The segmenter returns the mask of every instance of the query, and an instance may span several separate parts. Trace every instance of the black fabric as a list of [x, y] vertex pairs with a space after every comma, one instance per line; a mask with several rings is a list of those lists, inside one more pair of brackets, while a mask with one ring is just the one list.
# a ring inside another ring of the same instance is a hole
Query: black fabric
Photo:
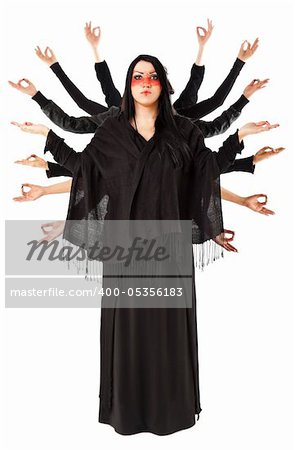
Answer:
[[[156, 130], [154, 137], [147, 141], [131, 126], [119, 108], [113, 116], [106, 119], [97, 130], [90, 143], [83, 152], [77, 153], [50, 129], [44, 152], [50, 151], [57, 162], [74, 173], [67, 219], [94, 219], [102, 221], [109, 219], [189, 219], [195, 222], [194, 242], [203, 242], [221, 233], [223, 229], [219, 183], [219, 173], [232, 164], [237, 153], [241, 152], [243, 145], [239, 143], [237, 133], [229, 137], [217, 154], [206, 148], [200, 130], [188, 120], [179, 116], [175, 118], [177, 124], [193, 153], [193, 159], [180, 169], [175, 169], [161, 139], [162, 135]], [[193, 426], [201, 411], [199, 384], [198, 349], [194, 268], [198, 261], [192, 259], [192, 307], [174, 308], [118, 308], [110, 302], [109, 298], [103, 297], [101, 313], [101, 365], [99, 421], [113, 426], [119, 434], [133, 434], [146, 431], [161, 435], [165, 435]], [[103, 288], [114, 287], [107, 275], [113, 274], [113, 266], [106, 264], [103, 271]], [[72, 234], [67, 220], [64, 236], [70, 242], [79, 245], [83, 239]], [[118, 263], [115, 270], [119, 275], [122, 269]], [[179, 268], [175, 262], [174, 268]]]
[[[66, 131], [77, 133], [94, 133], [106, 118], [113, 115], [116, 110], [116, 107], [112, 107], [103, 113], [91, 116], [83, 116], [79, 118], [67, 115], [62, 109], [51, 100], [48, 99], [39, 91], [31, 98], [37, 102], [46, 116], [55, 124]], [[195, 119], [190, 119], [201, 131], [205, 139], [225, 132], [230, 126], [240, 115], [242, 109], [249, 101], [242, 95], [233, 105], [226, 110], [217, 118], [211, 121], [206, 121]]]
[[107, 110], [106, 107], [98, 103], [87, 98], [76, 86], [69, 78], [63, 70], [59, 63], [57, 62], [50, 66], [51, 69], [60, 81], [68, 93], [77, 105], [83, 110], [89, 114], [96, 114], [101, 113]]
[[[105, 96], [105, 100], [108, 106], [108, 107], [115, 106], [119, 107], [121, 104], [121, 95], [114, 85], [110, 71], [106, 61], [103, 61], [99, 63], [95, 63], [95, 70], [97, 78], [101, 85], [102, 90]], [[96, 113], [94, 113], [88, 113], [92, 115]]]
[[198, 92], [203, 81], [205, 70], [205, 66], [200, 66], [193, 64], [191, 71], [189, 80], [185, 88], [178, 98], [173, 104], [174, 110], [178, 111], [183, 108], [188, 108], [197, 103], [198, 99]]
[[[226, 140], [218, 153], [206, 149], [200, 130], [183, 117], [176, 116], [177, 122], [194, 152], [194, 161], [198, 160], [195, 169], [190, 165], [181, 171], [172, 169], [167, 152], [160, 154], [165, 160], [161, 165], [156, 165], [161, 141], [154, 142], [161, 136], [156, 136], [147, 143], [143, 159], [139, 157], [138, 150], [134, 149], [134, 142], [126, 132], [131, 127], [120, 110], [113, 107], [114, 116], [106, 119], [100, 127], [91, 141], [83, 152], [77, 153], [51, 131], [48, 135], [45, 151], [50, 150], [56, 161], [74, 173], [69, 209], [67, 218], [73, 220], [86, 219], [91, 212], [91, 218], [101, 218], [101, 213], [98, 209], [98, 198], [102, 201], [106, 196], [115, 198], [108, 203], [108, 219], [130, 219], [134, 204], [134, 199], [142, 195], [145, 200], [141, 203], [136, 200], [136, 219], [146, 219], [146, 213], [149, 219], [180, 219], [194, 220], [193, 235], [193, 242], [200, 244], [222, 233], [222, 221], [218, 175], [233, 164], [236, 154], [241, 152], [243, 145], [239, 144], [237, 132]], [[77, 191], [82, 182], [84, 193], [83, 200], [78, 202]], [[153, 173], [144, 166], [153, 163], [158, 172]], [[179, 194], [188, 200], [184, 203], [178, 204]], [[161, 180], [161, 191], [154, 180]], [[165, 182], [171, 186], [167, 194]], [[117, 190], [120, 183], [127, 188]], [[130, 174], [136, 177], [132, 185]], [[152, 152], [154, 144], [158, 150]], [[161, 202], [161, 194], [165, 200]], [[150, 193], [147, 197], [145, 190]], [[193, 196], [188, 192], [194, 192]]]
[[223, 104], [239, 74], [245, 63], [238, 58], [237, 58], [234, 64], [229, 73], [217, 90], [213, 96], [192, 106], [188, 108], [182, 108], [177, 111], [180, 114], [186, 117], [197, 119], [199, 119], [209, 114], [219, 107]]
[[[193, 63], [189, 80], [185, 88], [178, 98], [174, 103], [175, 110], [181, 115], [195, 119], [199, 119], [209, 114], [223, 104], [239, 74], [245, 63], [237, 58], [229, 73], [212, 97], [196, 104], [198, 97], [198, 92], [204, 77], [204, 66], [198, 66]], [[83, 93], [78, 89], [65, 73], [58, 62], [49, 66], [61, 82], [69, 94], [81, 109], [91, 115], [99, 114], [107, 110], [106, 107], [85, 97]], [[107, 63], [104, 61], [100, 63], [95, 63], [95, 70], [97, 78], [100, 82], [108, 107], [115, 106], [120, 106], [121, 101], [121, 97], [113, 82]]]
[[63, 176], [67, 177], [71, 177], [73, 176], [72, 172], [67, 169], [64, 167], [58, 164], [50, 162], [48, 162], [48, 170], [46, 170], [46, 175], [48, 178], [55, 177]]

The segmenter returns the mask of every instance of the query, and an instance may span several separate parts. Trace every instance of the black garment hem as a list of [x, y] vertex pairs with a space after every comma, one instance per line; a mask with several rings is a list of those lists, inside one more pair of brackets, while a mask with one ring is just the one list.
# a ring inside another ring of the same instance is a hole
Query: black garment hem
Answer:
[[[160, 432], [153, 430], [149, 428], [143, 428], [136, 430], [128, 432], [123, 432], [116, 428], [112, 421], [110, 420], [99, 418], [99, 423], [107, 424], [108, 425], [112, 426], [117, 433], [123, 435], [131, 435], [140, 433], [144, 432], [148, 432], [157, 435], [161, 436], [173, 434], [173, 433], [193, 427], [196, 423], [196, 421], [194, 417], [193, 422], [188, 425], [183, 425], [172, 430], [164, 432]], [[201, 413], [198, 413], [198, 419], [196, 420], [199, 420], [199, 414]]]

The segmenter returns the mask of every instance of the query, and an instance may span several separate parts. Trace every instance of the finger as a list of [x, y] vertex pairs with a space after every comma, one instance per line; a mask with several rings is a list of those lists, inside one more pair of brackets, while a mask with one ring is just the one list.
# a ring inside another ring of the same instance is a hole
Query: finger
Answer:
[[11, 81], [8, 81], [8, 82], [10, 85], [11, 86], [15, 88], [18, 88], [18, 85], [15, 83]]
[[273, 149], [273, 153], [274, 151], [273, 155], [274, 154], [282, 152], [282, 151], [286, 149], [282, 147], [277, 148]]
[[271, 210], [264, 207], [263, 207], [261, 212], [266, 215], [275, 215], [275, 212]]
[[16, 197], [12, 199], [17, 202], [22, 202], [27, 201], [29, 200], [25, 197], [21, 196], [20, 197]]
[[11, 121], [10, 123], [13, 125], [18, 126], [16, 127], [21, 127], [21, 124], [17, 122]]
[[262, 148], [256, 153], [259, 154], [266, 153], [270, 153], [272, 152], [267, 152], [267, 150], [271, 150], [271, 151], [275, 150], [273, 148], [269, 146], [266, 146]]

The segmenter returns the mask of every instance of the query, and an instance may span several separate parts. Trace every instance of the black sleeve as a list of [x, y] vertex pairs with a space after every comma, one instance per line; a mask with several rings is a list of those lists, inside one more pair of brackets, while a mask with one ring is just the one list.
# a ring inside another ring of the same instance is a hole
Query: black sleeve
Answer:
[[92, 118], [87, 116], [78, 118], [71, 116], [67, 115], [63, 110], [52, 101], [47, 99], [39, 90], [32, 98], [33, 100], [37, 102], [46, 116], [55, 124], [61, 128], [66, 131], [83, 134], [86, 133], [93, 133], [96, 131], [97, 127], [96, 123], [94, 122]]
[[185, 88], [173, 105], [176, 111], [177, 111], [183, 108], [188, 108], [196, 104], [198, 99], [198, 92], [201, 85], [203, 81], [204, 76], [205, 68], [204, 66], [199, 66], [194, 63], [191, 69], [191, 73], [190, 78]]
[[48, 170], [46, 170], [46, 174], [48, 178], [55, 177], [64, 176], [68, 177], [72, 177], [73, 176], [72, 172], [67, 169], [64, 167], [56, 163], [48, 162]]
[[58, 136], [51, 130], [50, 130], [47, 136], [44, 152], [45, 154], [48, 150], [52, 154], [56, 162], [60, 165], [65, 167], [69, 172], [73, 173], [76, 166], [80, 160], [81, 152], [77, 152], [67, 145], [64, 141], [64, 139]]
[[225, 111], [218, 117], [212, 121], [194, 120], [191, 119], [193, 123], [195, 123], [199, 127], [205, 139], [214, 136], [224, 133], [230, 126], [240, 115], [241, 111], [244, 107], [249, 101], [243, 94], [229, 109]]
[[207, 115], [219, 107], [223, 104], [230, 91], [240, 72], [245, 63], [237, 58], [232, 68], [227, 76], [223, 82], [212, 97], [205, 100], [196, 104], [189, 108], [183, 108], [177, 112], [186, 117], [192, 118], [199, 119]]
[[240, 152], [244, 149], [244, 145], [243, 140], [240, 144], [238, 134], [238, 129], [234, 134], [229, 136], [223, 143], [218, 152], [216, 152], [216, 159], [220, 170], [220, 174], [226, 172], [228, 168], [232, 166], [236, 157], [236, 155], [242, 153]]
[[100, 113], [106, 111], [106, 107], [102, 105], [87, 98], [75, 85], [69, 78], [65, 73], [58, 62], [56, 62], [50, 66], [51, 69], [60, 81], [68, 93], [78, 106], [87, 113], [91, 115], [99, 114]]
[[255, 168], [255, 164], [253, 164], [253, 161], [254, 155], [251, 156], [246, 158], [236, 159], [232, 165], [223, 172], [223, 173], [227, 173], [235, 171], [239, 171], [246, 172], [254, 174]]
[[95, 70], [97, 78], [101, 85], [102, 90], [105, 96], [105, 101], [109, 107], [114, 106], [121, 106], [121, 97], [120, 93], [116, 88], [113, 82], [111, 74], [108, 66], [106, 62], [103, 61], [99, 63], [95, 63]]

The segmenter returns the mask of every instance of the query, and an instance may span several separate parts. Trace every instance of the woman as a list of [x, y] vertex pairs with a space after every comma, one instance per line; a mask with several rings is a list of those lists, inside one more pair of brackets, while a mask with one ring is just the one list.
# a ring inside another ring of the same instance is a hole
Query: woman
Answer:
[[[200, 130], [187, 119], [173, 114], [170, 100], [169, 85], [164, 68], [157, 58], [142, 54], [131, 63], [127, 73], [126, 84], [121, 110], [115, 108], [98, 129], [84, 152], [77, 153], [45, 126], [27, 123], [18, 126], [24, 131], [42, 134], [47, 137], [45, 152], [50, 150], [55, 160], [73, 173], [73, 179], [67, 219], [81, 220], [80, 236], [71, 233], [71, 223], [63, 235], [70, 241], [80, 245], [85, 244], [83, 231], [86, 219], [95, 219], [102, 225], [105, 219], [116, 220], [142, 220], [146, 224], [150, 220], [189, 220], [192, 224], [193, 243], [203, 246], [203, 253], [194, 264], [203, 266], [220, 255], [217, 242], [222, 242], [223, 229], [219, 182], [219, 174], [231, 165], [237, 153], [242, 152], [244, 136], [268, 130], [277, 126], [263, 122], [247, 124], [226, 140], [217, 154], [206, 148]], [[195, 286], [193, 269], [191, 285], [192, 291], [192, 308], [123, 308], [103, 307], [101, 311], [101, 376], [99, 421], [112, 425], [119, 434], [133, 434], [146, 431], [161, 435], [165, 435], [193, 426], [195, 422], [195, 415], [201, 412], [199, 384]], [[114, 272], [119, 277], [123, 272], [123, 265], [118, 263]], [[90, 234], [93, 220], [88, 220], [86, 234]], [[104, 286], [110, 286], [104, 267]], [[107, 275], [112, 274], [112, 265], [107, 270]], [[176, 262], [173, 268], [180, 270]]]

